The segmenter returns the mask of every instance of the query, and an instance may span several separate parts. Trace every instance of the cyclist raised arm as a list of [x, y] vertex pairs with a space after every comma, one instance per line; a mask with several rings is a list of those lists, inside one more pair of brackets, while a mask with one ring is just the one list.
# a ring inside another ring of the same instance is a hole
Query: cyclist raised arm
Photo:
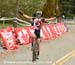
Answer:
[[[31, 20], [34, 16], [32, 17], [25, 14], [21, 11], [18, 11], [18, 13], [22, 15], [24, 17], [29, 20]], [[39, 18], [42, 17], [42, 12], [41, 11], [37, 11], [35, 15], [36, 18], [37, 17]], [[55, 19], [57, 17], [52, 17], [50, 18], [44, 18], [44, 20], [45, 22], [51, 20]]]
[[45, 21], [48, 21], [53, 20], [57, 17], [53, 17], [49, 18], [45, 18]]
[[25, 18], [29, 20], [31, 20], [33, 18], [25, 14], [21, 11], [19, 11], [17, 12]]

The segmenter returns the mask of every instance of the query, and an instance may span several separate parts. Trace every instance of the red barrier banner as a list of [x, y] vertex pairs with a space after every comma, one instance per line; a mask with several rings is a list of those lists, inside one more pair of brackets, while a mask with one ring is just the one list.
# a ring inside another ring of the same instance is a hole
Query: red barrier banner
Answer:
[[13, 50], [18, 48], [18, 46], [16, 44], [16, 39], [11, 30], [12, 29], [6, 28], [8, 29], [1, 30], [0, 33], [2, 39], [5, 46], [8, 50]]
[[30, 27], [25, 27], [25, 29], [26, 29], [28, 34], [29, 34], [30, 37], [34, 36], [34, 26], [28, 26]]
[[29, 42], [29, 35], [26, 29], [24, 28], [15, 28], [15, 32], [17, 36], [18, 41], [19, 39], [19, 44], [24, 45], [24, 44], [28, 44]]
[[67, 31], [67, 30], [66, 26], [62, 23], [61, 24], [61, 28], [62, 26], [63, 33]]
[[47, 27], [43, 26], [42, 25], [41, 34], [42, 39], [47, 40], [50, 38], [46, 28]]
[[61, 33], [58, 25], [56, 23], [55, 25], [56, 29], [57, 33], [56, 31], [57, 35], [58, 35], [62, 34]]
[[46, 31], [48, 33], [48, 37], [49, 39], [53, 38], [53, 34], [51, 28], [50, 29], [49, 25], [45, 25]]
[[49, 25], [48, 25], [47, 29], [48, 29], [50, 36], [50, 38], [54, 38], [55, 36], [55, 34], [53, 30], [53, 24]]
[[53, 39], [54, 38], [58, 36], [57, 31], [55, 25], [56, 24], [52, 24], [48, 26], [50, 27], [48, 28], [50, 28], [53, 35]]
[[58, 31], [58, 35], [61, 35], [62, 33], [61, 24], [59, 23], [56, 24], [56, 28]]
[[[10, 50], [14, 50], [14, 49], [18, 48], [16, 44], [18, 43], [22, 45], [28, 44], [33, 41], [30, 41], [30, 37], [33, 37], [34, 35], [34, 27], [32, 26], [27, 26], [29, 27], [19, 28], [13, 28], [9, 27], [5, 29], [1, 30], [0, 31], [0, 36], [1, 34], [0, 38], [1, 37], [6, 48]], [[58, 24], [53, 24], [43, 25], [41, 31], [41, 38], [44, 40], [48, 40], [52, 38], [54, 38], [62, 34], [67, 31], [67, 30], [66, 26], [62, 23], [56, 23]], [[18, 40], [20, 42], [15, 42]]]

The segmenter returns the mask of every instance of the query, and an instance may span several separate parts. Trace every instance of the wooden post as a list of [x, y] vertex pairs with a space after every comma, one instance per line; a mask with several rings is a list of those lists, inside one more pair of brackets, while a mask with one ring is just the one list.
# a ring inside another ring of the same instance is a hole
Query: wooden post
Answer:
[[[16, 6], [15, 10], [16, 8], [15, 13], [15, 17], [19, 18], [18, 17], [18, 13], [19, 5], [19, 0], [16, 0]], [[13, 27], [17, 27], [17, 22], [16, 24], [17, 20], [14, 20]]]

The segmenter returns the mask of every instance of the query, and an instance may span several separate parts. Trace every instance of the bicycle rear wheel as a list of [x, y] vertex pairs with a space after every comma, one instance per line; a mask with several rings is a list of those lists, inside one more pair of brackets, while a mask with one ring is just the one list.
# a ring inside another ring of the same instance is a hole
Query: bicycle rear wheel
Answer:
[[36, 61], [37, 58], [38, 60], [39, 52], [39, 47], [37, 46], [40, 46], [36, 43], [33, 43], [33, 48], [32, 52], [33, 58], [32, 56], [32, 61]]

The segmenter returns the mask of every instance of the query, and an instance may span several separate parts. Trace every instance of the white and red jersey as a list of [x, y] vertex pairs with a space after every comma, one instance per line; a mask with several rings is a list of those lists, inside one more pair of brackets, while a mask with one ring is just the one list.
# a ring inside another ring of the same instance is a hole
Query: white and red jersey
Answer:
[[41, 29], [42, 25], [43, 21], [44, 23], [44, 18], [32, 18], [32, 20], [31, 20], [33, 24], [33, 25], [37, 31], [38, 30]]

